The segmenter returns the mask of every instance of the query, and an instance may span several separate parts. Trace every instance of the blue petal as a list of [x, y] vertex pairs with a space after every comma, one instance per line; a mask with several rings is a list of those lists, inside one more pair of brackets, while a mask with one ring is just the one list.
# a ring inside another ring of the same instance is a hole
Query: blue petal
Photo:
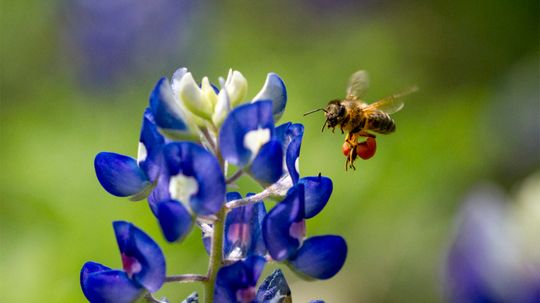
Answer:
[[288, 138], [288, 130], [292, 124], [292, 122], [287, 122], [275, 127], [275, 137], [279, 139], [283, 144], [285, 148], [288, 144], [288, 142], [285, 142], [286, 138]]
[[164, 282], [166, 273], [165, 259], [161, 250], [155, 241], [151, 239], [148, 235], [131, 223], [123, 221], [115, 221], [113, 224], [119, 249], [122, 255], [122, 259], [125, 271], [134, 280], [145, 287], [148, 291], [153, 292], [157, 291]]
[[[189, 142], [174, 142], [166, 145], [164, 149], [165, 157], [171, 178], [176, 178], [182, 176], [188, 178], [195, 178], [197, 189], [186, 188], [181, 190], [191, 191], [195, 192], [188, 197], [189, 201], [179, 201], [185, 203], [189, 202], [191, 208], [197, 215], [209, 215], [217, 213], [221, 208], [224, 202], [226, 186], [224, 177], [217, 159], [209, 152], [199, 145]], [[176, 200], [179, 199], [171, 194], [171, 198]]]
[[[246, 256], [257, 255], [264, 256], [266, 252], [261, 232], [262, 224], [266, 211], [263, 201], [258, 202], [235, 208], [228, 213], [225, 223], [225, 233], [224, 254], [226, 258], [233, 259], [245, 258]], [[241, 195], [235, 192], [227, 193], [227, 201], [241, 199]], [[252, 194], [248, 194], [250, 197]]]
[[99, 181], [106, 191], [113, 195], [123, 197], [134, 195], [144, 191], [151, 184], [144, 172], [137, 164], [136, 160], [127, 156], [119, 154], [107, 152], [100, 152], [96, 157], [94, 163], [96, 174]]
[[86, 298], [93, 303], [126, 303], [133, 302], [143, 294], [144, 288], [134, 281], [130, 279], [125, 272], [118, 270], [112, 270], [107, 267], [97, 263], [91, 262], [87, 262], [83, 267], [81, 271], [81, 287]]
[[285, 156], [287, 169], [291, 177], [294, 184], [298, 182], [299, 177], [299, 173], [296, 164], [300, 154], [300, 149], [302, 141], [302, 137], [295, 137], [289, 145]]
[[314, 177], [305, 177], [299, 180], [299, 184], [300, 183], [304, 184], [305, 192], [305, 219], [311, 218], [318, 214], [324, 207], [327, 203], [331, 195], [333, 188], [332, 180], [330, 178], [318, 175], [320, 176]]
[[139, 149], [139, 157], [137, 160], [140, 167], [144, 170], [146, 174], [153, 183], [158, 176], [162, 163], [161, 151], [165, 142], [164, 137], [159, 132], [152, 114], [149, 108], [147, 108], [144, 113], [139, 142], [141, 146], [139, 148], [144, 150], [142, 155]]
[[299, 173], [296, 167], [297, 160], [300, 154], [300, 150], [304, 131], [304, 128], [302, 124], [293, 124], [290, 121], [277, 127], [276, 128], [276, 136], [282, 143], [285, 153], [285, 163], [288, 171], [295, 185], [298, 181], [299, 177]]
[[244, 141], [246, 136], [250, 131], [254, 131], [260, 129], [268, 129], [270, 133], [270, 138], [272, 137], [274, 125], [272, 114], [272, 103], [269, 101], [259, 101], [254, 103], [241, 105], [231, 111], [224, 122], [219, 135], [219, 144], [223, 158], [231, 163], [240, 167], [246, 166], [254, 156], [249, 148], [244, 145]]
[[236, 192], [227, 192], [226, 195], [226, 201], [229, 202], [233, 201], [234, 200], [238, 200], [242, 198], [242, 195], [240, 193]]
[[184, 119], [184, 116], [180, 108], [176, 102], [171, 86], [167, 78], [163, 77], [157, 83], [150, 96], [150, 108], [155, 120], [156, 125], [161, 128], [178, 131], [188, 131], [188, 127]]
[[243, 302], [245, 301], [237, 299], [241, 298], [246, 299], [245, 295], [250, 292], [253, 296], [253, 298], [247, 302], [251, 302], [255, 297], [255, 287], [266, 262], [264, 258], [259, 256], [252, 256], [242, 261], [238, 261], [230, 265], [220, 268], [217, 274], [214, 298], [214, 302], [218, 303]]
[[299, 224], [303, 222], [304, 218], [304, 189], [302, 184], [298, 184], [290, 189], [284, 200], [279, 203], [268, 213], [263, 222], [263, 238], [269, 253], [274, 260], [278, 261], [282, 261], [295, 254], [300, 244], [300, 240], [297, 235], [291, 234], [291, 227], [295, 224]]
[[263, 281], [258, 290], [257, 295], [257, 301], [262, 303], [267, 302], [292, 302], [291, 291], [285, 278], [281, 270], [277, 269]]
[[328, 235], [324, 236], [317, 236], [306, 239], [298, 251], [296, 255], [289, 259], [289, 263], [293, 268], [296, 271], [311, 278], [320, 279], [328, 279], [334, 276], [342, 267], [345, 261], [347, 254], [347, 246], [345, 241], [342, 237], [334, 235]]
[[287, 98], [287, 93], [285, 85], [283, 81], [277, 74], [273, 73], [269, 73], [267, 76], [266, 81], [261, 91], [254, 97], [254, 101], [261, 100], [271, 100], [273, 105], [272, 107], [272, 111], [275, 121], [278, 121], [284, 112], [286, 106]]
[[166, 240], [170, 242], [181, 241], [190, 231], [193, 225], [193, 218], [187, 209], [179, 202], [172, 200], [158, 202], [157, 209], [157, 217], [161, 228]]
[[169, 179], [168, 172], [164, 168], [158, 177], [156, 184], [151, 193], [149, 194], [148, 199], [149, 205], [154, 215], [157, 217], [158, 211], [157, 207], [160, 201], [166, 201], [171, 199], [169, 191]]
[[283, 154], [281, 143], [277, 140], [270, 140], [269, 142], [262, 146], [259, 152], [253, 161], [251, 166], [249, 168], [249, 174], [259, 182], [266, 186], [274, 183], [279, 180], [279, 179], [283, 173], [283, 168], [282, 164]]

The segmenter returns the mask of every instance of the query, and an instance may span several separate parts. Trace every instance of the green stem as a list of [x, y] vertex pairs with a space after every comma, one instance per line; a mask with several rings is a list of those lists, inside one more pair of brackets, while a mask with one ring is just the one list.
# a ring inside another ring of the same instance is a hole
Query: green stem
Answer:
[[207, 277], [202, 275], [194, 274], [184, 274], [180, 275], [168, 276], [165, 279], [165, 283], [174, 282], [184, 283], [199, 282], [205, 282], [207, 281]]
[[213, 232], [212, 237], [211, 250], [209, 262], [208, 274], [207, 275], [208, 279], [205, 284], [205, 303], [212, 303], [214, 300], [214, 291], [217, 274], [222, 265], [223, 261], [223, 257], [222, 253], [223, 249], [224, 220], [226, 212], [225, 211], [225, 206], [217, 214], [217, 219], [213, 225]]

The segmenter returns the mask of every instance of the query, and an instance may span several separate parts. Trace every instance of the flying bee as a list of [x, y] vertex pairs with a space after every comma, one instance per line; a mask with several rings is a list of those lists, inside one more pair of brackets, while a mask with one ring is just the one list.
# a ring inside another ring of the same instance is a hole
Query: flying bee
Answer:
[[[412, 87], [379, 100], [371, 104], [364, 103], [361, 99], [369, 85], [368, 77], [366, 72], [361, 70], [354, 73], [350, 78], [346, 93], [345, 99], [341, 100], [337, 99], [329, 102], [326, 108], [321, 108], [305, 113], [304, 116], [320, 111], [324, 111], [326, 120], [322, 128], [322, 132], [326, 126], [334, 131], [336, 127], [339, 127], [342, 133], [347, 133], [342, 149], [343, 152], [347, 158], [345, 166], [346, 171], [349, 167], [355, 169], [354, 163], [358, 155], [363, 159], [370, 159], [375, 153], [376, 147], [375, 134], [388, 134], [394, 132], [396, 128], [396, 124], [390, 115], [402, 109], [404, 105], [402, 98], [411, 93], [417, 91], [417, 87]], [[367, 141], [361, 142], [357, 142], [361, 137], [365, 137]]]

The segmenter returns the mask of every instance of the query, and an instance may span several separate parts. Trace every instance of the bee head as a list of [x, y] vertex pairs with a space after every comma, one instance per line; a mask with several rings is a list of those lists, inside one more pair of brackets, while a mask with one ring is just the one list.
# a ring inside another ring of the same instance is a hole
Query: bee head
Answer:
[[327, 124], [329, 128], [332, 128], [336, 126], [342, 121], [345, 119], [346, 114], [346, 110], [344, 106], [342, 105], [340, 100], [334, 100], [329, 102], [326, 108], [326, 114], [325, 112]]

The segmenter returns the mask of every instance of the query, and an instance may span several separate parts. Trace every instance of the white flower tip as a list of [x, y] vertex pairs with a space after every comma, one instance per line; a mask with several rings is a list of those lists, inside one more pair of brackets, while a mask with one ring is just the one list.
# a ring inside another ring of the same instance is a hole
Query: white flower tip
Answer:
[[225, 84], [225, 86], [229, 92], [229, 96], [231, 103], [233, 107], [238, 105], [243, 102], [247, 93], [247, 81], [243, 75], [238, 71], [233, 71], [229, 73], [229, 76]]
[[219, 77], [218, 79], [219, 85], [220, 83], [220, 88], [224, 89], [225, 87], [225, 83], [226, 85], [225, 79], [223, 77]]
[[217, 97], [217, 101], [214, 112], [212, 118], [213, 123], [218, 127], [220, 127], [224, 121], [227, 115], [231, 108], [230, 99], [229, 101], [228, 93], [226, 88], [223, 88], [219, 93]]

